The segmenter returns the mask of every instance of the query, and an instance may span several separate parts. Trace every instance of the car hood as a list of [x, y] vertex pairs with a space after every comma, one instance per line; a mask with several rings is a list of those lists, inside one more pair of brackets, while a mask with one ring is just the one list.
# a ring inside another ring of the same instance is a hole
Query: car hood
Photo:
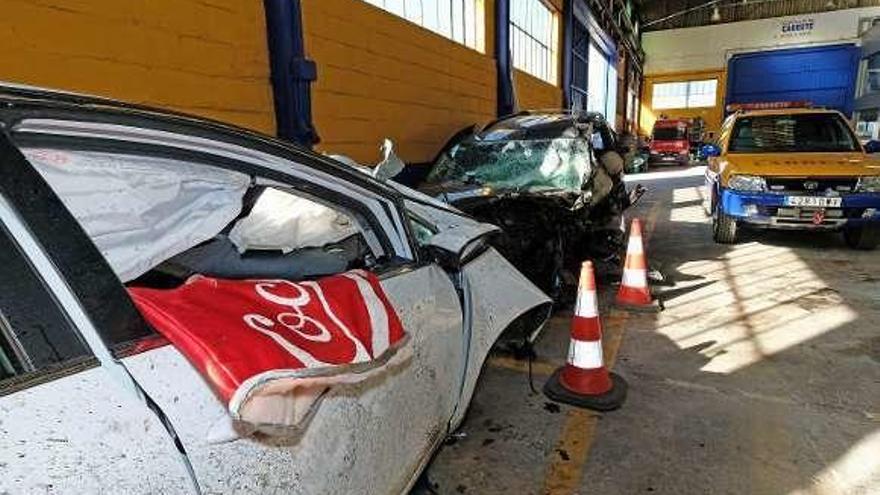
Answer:
[[727, 164], [725, 168], [729, 174], [735, 174], [788, 177], [795, 176], [843, 176], [880, 175], [880, 161], [860, 152], [849, 153], [822, 153], [730, 154], [720, 159]]
[[573, 201], [583, 193], [578, 190], [542, 188], [502, 188], [484, 184], [478, 185], [449, 181], [444, 183], [425, 184], [421, 187], [421, 191], [441, 201], [452, 204], [456, 204], [463, 201], [477, 200], [481, 198], [491, 198], [503, 196], [548, 197], [565, 197], [570, 196]]

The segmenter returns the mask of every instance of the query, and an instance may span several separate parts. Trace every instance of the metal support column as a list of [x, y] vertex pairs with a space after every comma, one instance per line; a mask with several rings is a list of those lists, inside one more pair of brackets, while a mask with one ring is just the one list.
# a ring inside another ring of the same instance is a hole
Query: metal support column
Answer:
[[312, 122], [311, 114], [310, 83], [316, 80], [316, 64], [305, 57], [300, 0], [264, 0], [269, 53], [277, 130], [278, 137], [309, 147], [318, 142], [319, 138]]
[[497, 0], [495, 7], [495, 53], [497, 74], [497, 116], [500, 117], [512, 114], [516, 111], [516, 105], [512, 75], [510, 44], [510, 0]]
[[572, 42], [573, 30], [573, 11], [572, 4], [574, 0], [564, 0], [563, 7], [563, 14], [562, 55], [563, 62], [561, 83], [562, 97], [562, 107], [567, 110], [572, 108], [571, 88], [572, 80], [572, 54], [573, 46]]

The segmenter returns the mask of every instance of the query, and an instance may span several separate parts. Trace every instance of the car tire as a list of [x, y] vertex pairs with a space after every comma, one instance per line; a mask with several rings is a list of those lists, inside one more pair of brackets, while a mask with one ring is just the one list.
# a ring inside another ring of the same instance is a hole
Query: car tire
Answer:
[[851, 248], [861, 250], [874, 250], [880, 243], [880, 226], [874, 225], [864, 225], [859, 227], [845, 228], [843, 232], [844, 239], [847, 245]]
[[737, 240], [737, 232], [738, 228], [736, 220], [732, 217], [722, 212], [720, 207], [720, 203], [715, 205], [712, 224], [713, 228], [713, 239], [716, 243], [723, 244], [734, 244]]

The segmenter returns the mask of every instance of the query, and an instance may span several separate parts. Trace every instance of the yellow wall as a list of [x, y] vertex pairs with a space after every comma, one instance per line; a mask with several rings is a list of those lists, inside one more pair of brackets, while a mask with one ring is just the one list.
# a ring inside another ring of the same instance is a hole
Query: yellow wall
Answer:
[[514, 87], [518, 108], [522, 110], [535, 109], [557, 109], [561, 108], [562, 102], [562, 91], [560, 86], [550, 84], [518, 69], [513, 69]]
[[0, 28], [0, 80], [107, 96], [131, 102], [165, 107], [227, 121], [273, 134], [275, 126], [270, 83], [264, 14], [261, 1], [215, 0], [208, 2], [193, 0], [153, 0], [145, 2], [110, 0], [45, 0], [41, 2], [9, 0], [3, 2]]
[[313, 118], [321, 139], [318, 150], [344, 154], [366, 164], [378, 162], [380, 141], [387, 136], [395, 142], [397, 152], [407, 162], [428, 162], [454, 132], [472, 123], [483, 123], [494, 116], [496, 103], [491, 1], [486, 9], [486, 55], [467, 47], [359, 0], [304, 0], [302, 4], [306, 51], [318, 68], [318, 78], [312, 87]]
[[[663, 74], [654, 74], [645, 76], [643, 86], [640, 114], [640, 133], [650, 135], [655, 121], [662, 114], [670, 118], [687, 118], [702, 117], [706, 123], [706, 131], [718, 132], [723, 118], [723, 106], [726, 89], [726, 71], [722, 69], [709, 70], [682, 72]], [[667, 109], [655, 110], [651, 108], [651, 104], [653, 93], [653, 87], [654, 83], [678, 82], [710, 79], [717, 78], [718, 82], [716, 97], [716, 105], [712, 107], [689, 109]]]
[[[369, 164], [378, 161], [380, 141], [387, 136], [392, 139], [400, 156], [409, 163], [429, 162], [450, 136], [460, 129], [473, 124], [484, 124], [496, 116], [496, 75], [494, 55], [494, 0], [484, 0], [485, 51], [476, 51], [359, 0], [303, 0], [303, 17], [307, 55], [318, 64], [318, 79], [312, 86], [312, 114], [322, 142], [316, 148], [322, 151], [345, 154], [363, 163]], [[518, 71], [515, 77], [517, 99], [521, 108], [560, 107], [560, 88]]]
[[[95, 94], [132, 102], [164, 107], [214, 118], [273, 134], [275, 129], [264, 15], [261, 2], [234, 0], [156, 0], [137, 2], [110, 0], [6, 0], [0, 20], [0, 80]], [[480, 53], [359, 0], [302, 0], [307, 56], [317, 63], [318, 77], [312, 88], [313, 119], [322, 140], [318, 150], [346, 154], [364, 163], [376, 163], [381, 138], [392, 137], [401, 156], [408, 162], [428, 162], [453, 132], [475, 123], [481, 124], [495, 118], [494, 0], [484, 0], [484, 50]], [[517, 70], [514, 78], [519, 108], [558, 108], [561, 103], [560, 85], [552, 85]], [[552, 4], [561, 12], [561, 0], [552, 0]]]

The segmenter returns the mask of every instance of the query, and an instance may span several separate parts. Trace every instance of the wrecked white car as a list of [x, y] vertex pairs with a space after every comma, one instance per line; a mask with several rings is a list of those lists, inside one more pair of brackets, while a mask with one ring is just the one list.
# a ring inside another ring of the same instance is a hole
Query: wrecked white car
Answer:
[[479, 223], [417, 193], [391, 187], [335, 161], [272, 139], [207, 121], [73, 95], [0, 87], [0, 264], [0, 388], [1, 493], [406, 493], [444, 437], [462, 421], [489, 348], [506, 328], [514, 324], [534, 332], [543, 324], [550, 300], [484, 241], [497, 228]]

